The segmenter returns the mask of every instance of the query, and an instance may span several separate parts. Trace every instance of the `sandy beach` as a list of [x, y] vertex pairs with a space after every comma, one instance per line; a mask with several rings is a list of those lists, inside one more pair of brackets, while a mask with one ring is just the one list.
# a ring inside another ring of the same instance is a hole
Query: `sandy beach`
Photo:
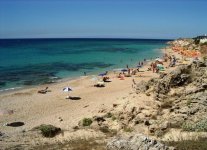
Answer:
[[[56, 137], [56, 141], [58, 138], [63, 139], [68, 137], [73, 131], [72, 127], [76, 126], [80, 120], [86, 117], [92, 117], [97, 114], [101, 114], [105, 110], [110, 110], [114, 104], [123, 104], [127, 102], [130, 94], [134, 92], [134, 88], [132, 87], [133, 81], [132, 83], [133, 78], [136, 83], [137, 83], [143, 80], [146, 81], [160, 75], [151, 71], [147, 71], [150, 61], [148, 64], [141, 68], [139, 72], [131, 77], [125, 77], [123, 81], [117, 78], [118, 73], [110, 72], [108, 76], [110, 77], [111, 82], [105, 82], [106, 86], [101, 88], [94, 87], [95, 82], [92, 80], [92, 76], [84, 76], [77, 79], [65, 82], [54, 84], [38, 86], [33, 88], [21, 90], [5, 93], [0, 95], [0, 110], [13, 110], [13, 114], [9, 115], [5, 114], [0, 116], [0, 131], [7, 134], [8, 136], [12, 136], [21, 132], [30, 130], [35, 127], [42, 124], [51, 124], [55, 126], [59, 127], [63, 130], [67, 131], [64, 136], [60, 136]], [[72, 87], [73, 91], [69, 92], [70, 96], [76, 97], [80, 97], [80, 100], [70, 100], [65, 97], [69, 94], [61, 90], [67, 86]], [[7, 123], [15, 122], [16, 121], [20, 121], [25, 123], [25, 125], [20, 127], [9, 127], [4, 125]], [[45, 94], [36, 93], [37, 91], [43, 89], [48, 86], [50, 91]], [[179, 55], [174, 53], [171, 49], [165, 49], [166, 52], [171, 55], [174, 54], [177, 58], [181, 57]], [[172, 70], [177, 67], [165, 69], [165, 72], [168, 72]], [[138, 102], [139, 106], [145, 105], [142, 101]], [[164, 63], [165, 68], [170, 64]], [[138, 99], [145, 99], [145, 97], [141, 97]], [[84, 133], [79, 133], [80, 136]], [[62, 119], [60, 122], [60, 118]]]
[[[14, 114], [6, 116], [1, 116], [1, 127], [5, 122], [18, 121], [23, 121], [26, 123], [24, 128], [28, 129], [38, 125], [42, 123], [51, 123], [56, 125], [67, 129], [74, 125], [84, 116], [90, 116], [98, 110], [103, 107], [110, 107], [114, 103], [120, 103], [122, 97], [126, 97], [132, 90], [132, 78], [137, 82], [150, 79], [150, 78], [158, 76], [156, 73], [148, 72], [146, 71], [148, 66], [143, 67], [145, 68], [140, 69], [141, 72], [136, 75], [131, 77], [125, 77], [124, 81], [117, 78], [118, 73], [111, 72], [109, 75], [111, 82], [105, 83], [107, 87], [100, 88], [94, 87], [95, 81], [93, 81], [91, 76], [87, 77], [81, 77], [75, 80], [64, 82], [56, 84], [44, 85], [37, 87], [29, 89], [20, 90], [16, 92], [1, 94], [1, 109], [7, 109], [14, 110]], [[74, 96], [82, 98], [79, 100], [72, 100], [66, 99], [68, 93], [61, 90], [67, 86], [73, 87], [73, 91], [69, 92], [70, 96]], [[37, 93], [37, 91], [43, 89], [48, 86], [51, 91], [44, 94]], [[60, 123], [57, 118], [61, 116], [64, 120], [64, 122]]]

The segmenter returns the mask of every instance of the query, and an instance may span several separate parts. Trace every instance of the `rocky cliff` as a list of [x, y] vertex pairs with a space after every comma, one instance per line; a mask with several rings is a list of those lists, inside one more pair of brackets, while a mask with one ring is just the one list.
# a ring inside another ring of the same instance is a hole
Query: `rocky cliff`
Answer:
[[[139, 100], [140, 95], [145, 95], [146, 106], [140, 105], [136, 105], [132, 99], [126, 104], [116, 113], [116, 107], [110, 113], [116, 117], [116, 121], [119, 126], [119, 130], [123, 131], [136, 133], [136, 132], [150, 135], [150, 136], [161, 139], [170, 129], [179, 129], [183, 131], [189, 132], [207, 132], [207, 67], [206, 62], [201, 62], [197, 61], [189, 65], [184, 65], [180, 66], [176, 69], [168, 74], [162, 73], [159, 78], [154, 78], [147, 82], [141, 82], [136, 85], [136, 95], [133, 95], [133, 98]], [[117, 138], [108, 143], [108, 149], [116, 149], [122, 145], [120, 144], [124, 144], [125, 149], [130, 149], [136, 143], [131, 143], [131, 139], [123, 139]], [[153, 149], [165, 149], [164, 146], [161, 148], [157, 148], [154, 145]], [[144, 144], [145, 148], [139, 148], [142, 149], [146, 149], [146, 148], [147, 144]], [[108, 124], [109, 129], [112, 126]], [[143, 144], [135, 146], [136, 148]], [[149, 147], [147, 149], [151, 149]]]

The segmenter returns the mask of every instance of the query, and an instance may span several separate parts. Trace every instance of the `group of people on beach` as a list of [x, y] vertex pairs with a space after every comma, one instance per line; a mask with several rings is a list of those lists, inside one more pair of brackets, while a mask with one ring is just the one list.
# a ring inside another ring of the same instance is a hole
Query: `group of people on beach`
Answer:
[[168, 62], [169, 60], [169, 66], [167, 67], [174, 67], [176, 64], [176, 57], [174, 55], [170, 56], [169, 56], [166, 54], [164, 54], [163, 59], [160, 59], [158, 56], [155, 60], [155, 61], [150, 64], [150, 68], [148, 68], [148, 71], [152, 71], [154, 73], [160, 73], [158, 72], [162, 69], [164, 69], [163, 64], [163, 62]]
[[139, 62], [138, 63], [137, 68], [130, 68], [128, 67], [130, 66], [126, 65], [127, 70], [126, 68], [127, 72], [128, 73], [125, 73], [125, 69], [123, 72], [119, 73], [118, 78], [123, 79], [125, 77], [129, 77], [133, 75], [135, 75], [139, 72], [140, 72], [139, 68], [141, 68], [144, 64], [144, 63], [146, 60], [145, 58], [144, 61], [144, 62], [143, 61]]
[[[159, 73], [160, 69], [160, 66], [163, 66], [163, 62], [169, 62], [169, 67], [171, 67], [175, 66], [176, 62], [176, 57], [174, 55], [170, 56], [169, 56], [166, 54], [164, 54], [163, 59], [161, 59], [158, 57], [150, 64], [150, 68], [148, 68], [148, 71], [152, 71], [154, 73]], [[143, 67], [144, 63], [145, 65], [147, 61], [145, 58], [143, 61], [139, 61], [137, 65], [137, 68], [130, 68], [129, 65], [126, 65], [126, 69], [122, 69], [120, 73], [119, 73], [117, 77], [121, 80], [124, 80], [125, 77], [130, 77], [137, 74], [137, 73], [141, 71], [139, 69]], [[104, 82], [111, 82], [109, 77], [108, 75], [108, 71], [104, 72], [106, 73], [99, 74], [99, 76], [102, 76], [102, 81], [98, 81], [97, 84], [98, 86], [96, 87], [104, 87]], [[46, 89], [38, 91], [38, 93], [40, 93], [44, 94], [48, 92], [48, 87], [46, 87]], [[135, 87], [133, 86], [137, 84], [136, 83], [134, 79], [132, 79], [133, 83], [132, 87]], [[85, 77], [87, 75], [85, 71], [84, 74]], [[140, 75], [141, 77], [141, 74]]]

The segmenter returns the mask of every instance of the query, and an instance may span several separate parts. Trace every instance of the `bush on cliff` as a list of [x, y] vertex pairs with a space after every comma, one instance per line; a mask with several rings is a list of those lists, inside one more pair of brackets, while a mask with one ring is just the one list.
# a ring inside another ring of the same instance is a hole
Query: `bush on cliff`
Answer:
[[203, 132], [207, 132], [207, 119], [203, 119], [205, 120], [200, 120], [199, 122], [195, 123], [189, 123], [187, 122], [182, 125], [182, 129], [185, 131], [189, 131], [190, 133], [190, 131]]
[[200, 138], [196, 140], [188, 140], [174, 141], [164, 142], [166, 145], [175, 147], [178, 150], [206, 150], [207, 146], [207, 139], [205, 138]]
[[52, 125], [45, 125], [43, 124], [35, 128], [36, 129], [40, 130], [42, 135], [45, 137], [53, 137], [57, 135], [61, 130], [61, 129], [56, 127]]
[[93, 122], [91, 118], [83, 118], [85, 119], [81, 120], [79, 124], [83, 126], [90, 126], [92, 123]]

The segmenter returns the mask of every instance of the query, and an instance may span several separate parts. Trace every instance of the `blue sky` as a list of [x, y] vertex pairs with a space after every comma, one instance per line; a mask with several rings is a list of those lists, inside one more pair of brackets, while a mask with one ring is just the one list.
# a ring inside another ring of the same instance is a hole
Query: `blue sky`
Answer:
[[198, 35], [207, 33], [207, 13], [206, 9], [207, 5], [207, 0], [0, 0], [0, 38], [43, 38], [50, 37], [54, 38], [59, 37], [89, 37], [120, 38], [168, 38], [191, 37]]

